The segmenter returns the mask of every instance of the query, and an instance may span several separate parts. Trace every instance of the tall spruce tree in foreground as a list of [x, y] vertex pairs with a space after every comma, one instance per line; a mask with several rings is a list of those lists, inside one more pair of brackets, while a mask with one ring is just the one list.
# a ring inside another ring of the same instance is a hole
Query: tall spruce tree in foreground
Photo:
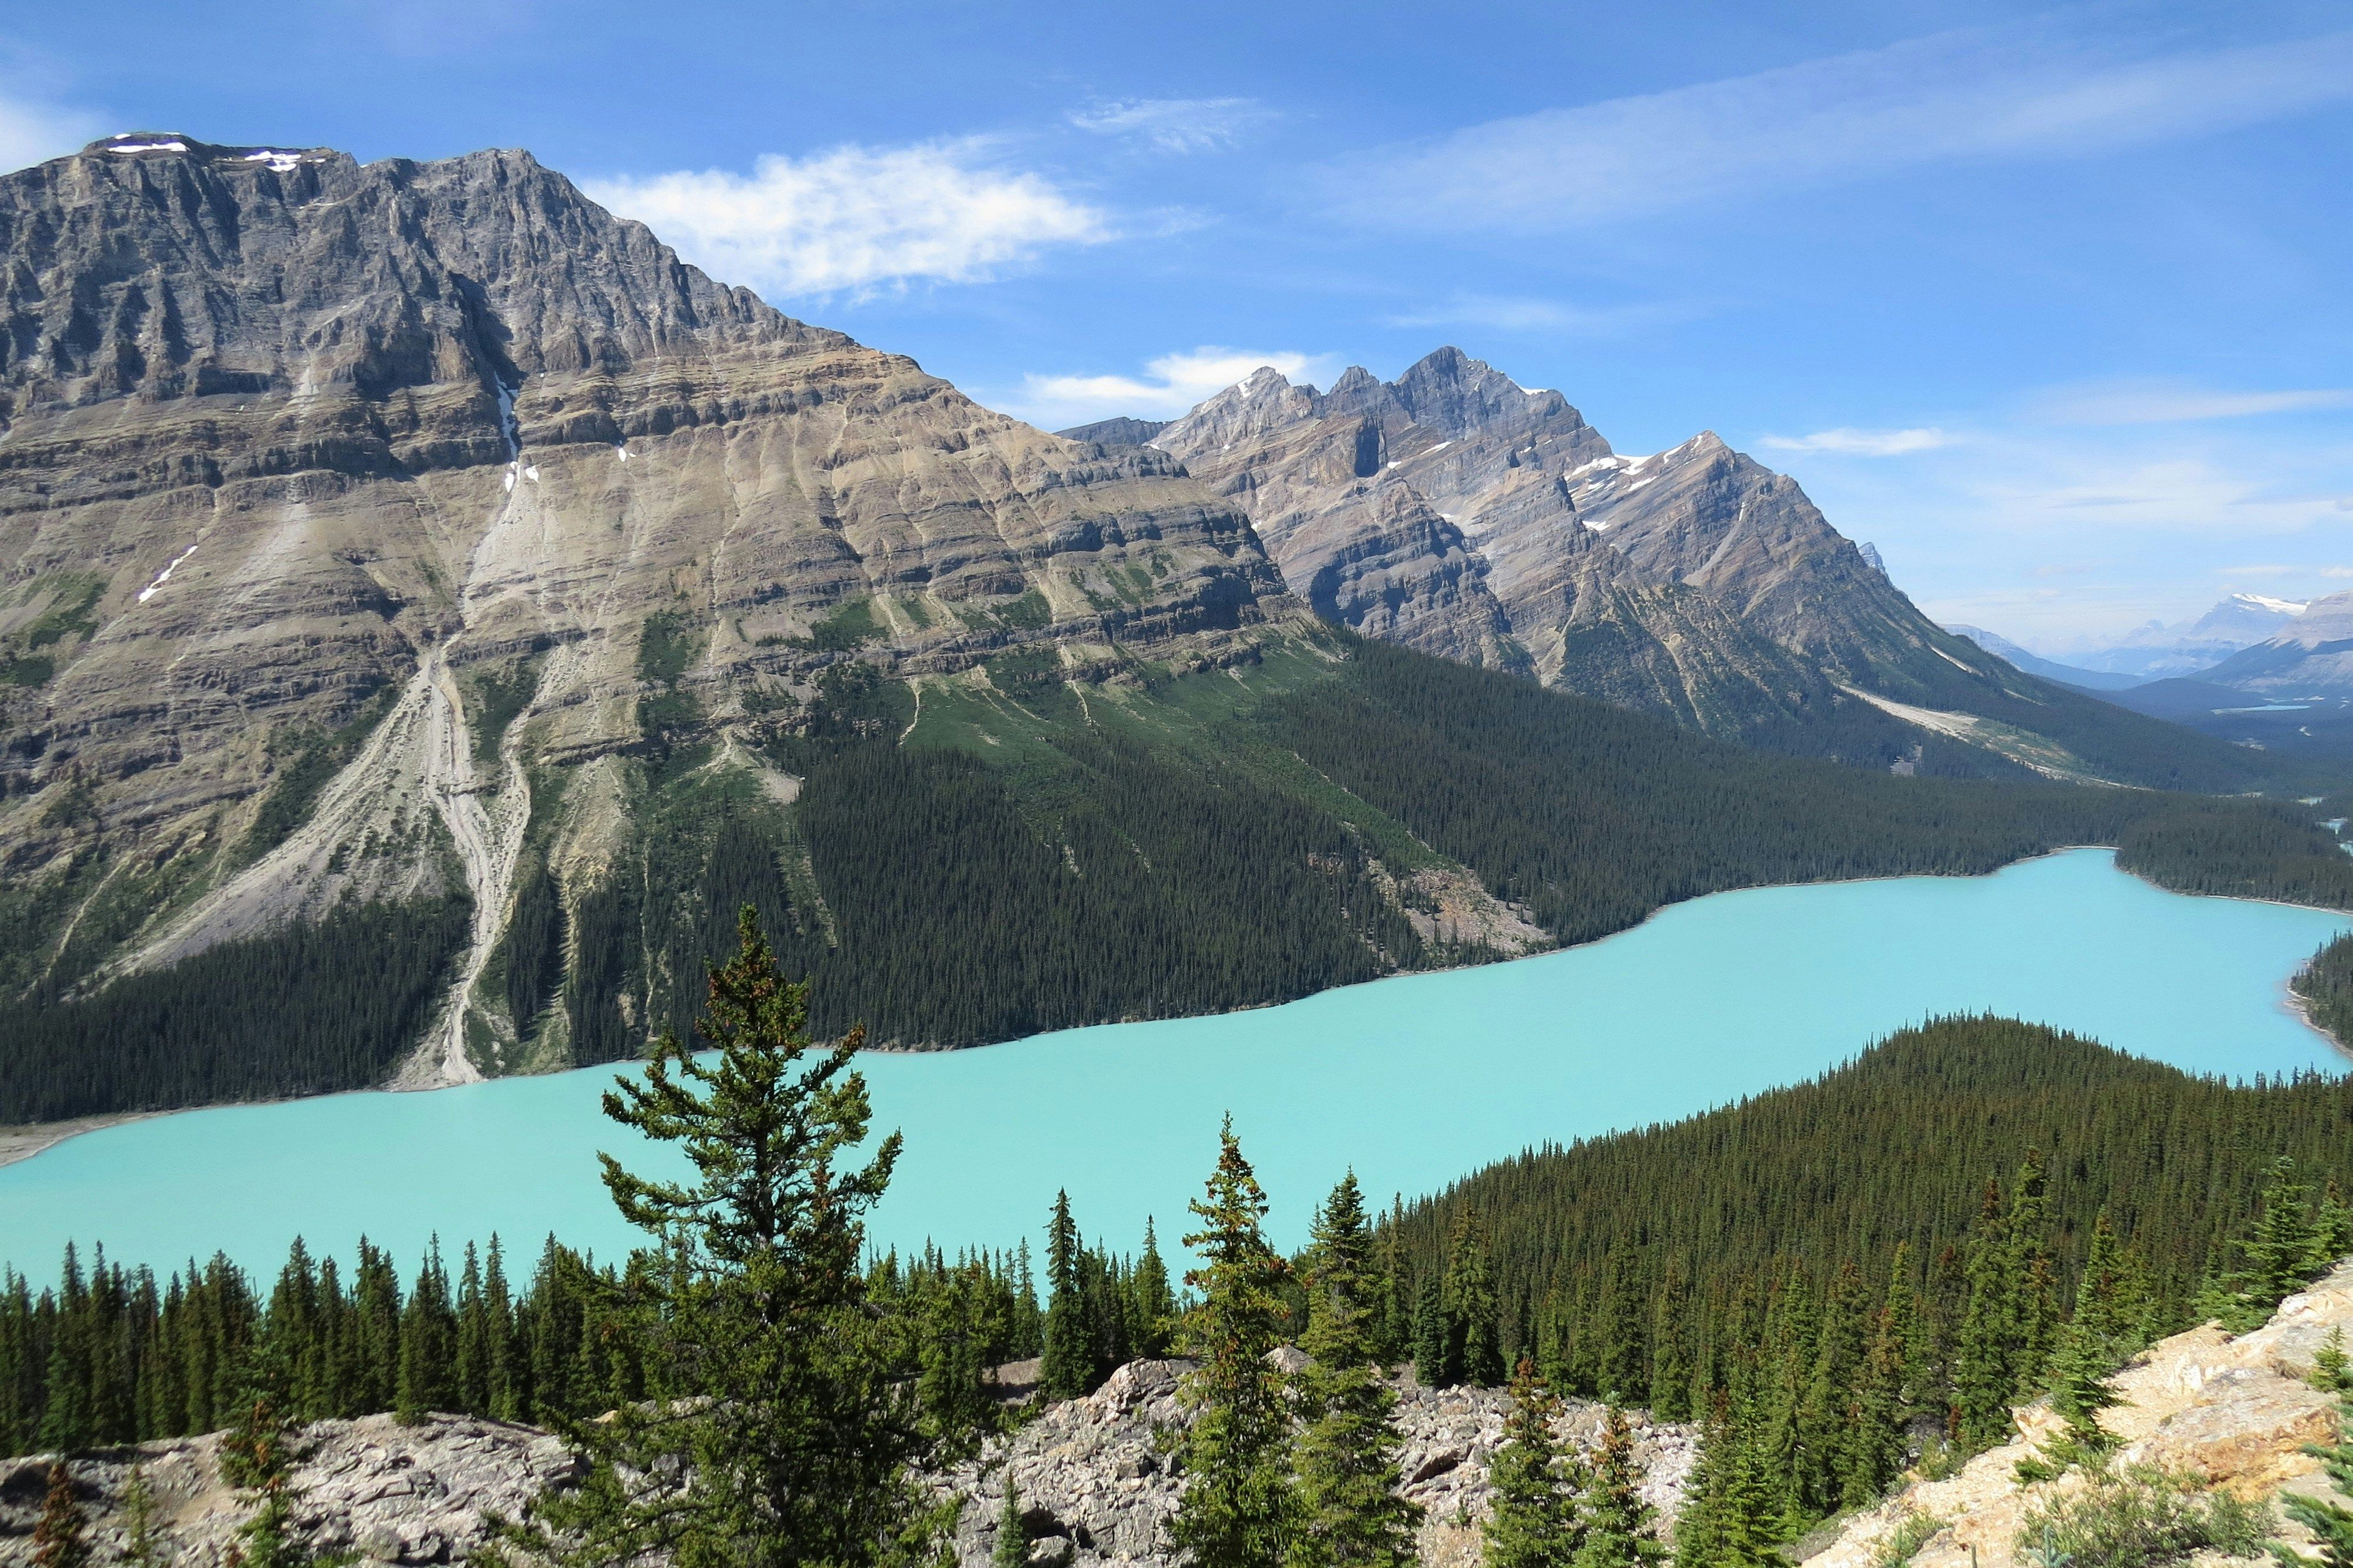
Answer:
[[641, 1082], [622, 1076], [603, 1101], [607, 1116], [686, 1153], [695, 1178], [681, 1184], [640, 1177], [602, 1154], [605, 1181], [621, 1214], [656, 1239], [632, 1260], [632, 1286], [660, 1387], [695, 1390], [701, 1398], [625, 1402], [607, 1417], [572, 1426], [590, 1467], [576, 1489], [543, 1495], [528, 1522], [503, 1536], [511, 1551], [586, 1566], [665, 1557], [681, 1567], [776, 1568], [813, 1563], [851, 1568], [896, 1556], [923, 1521], [904, 1472], [927, 1447], [913, 1393], [893, 1384], [878, 1314], [867, 1310], [860, 1264], [864, 1214], [885, 1192], [902, 1142], [894, 1131], [861, 1164], [847, 1163], [868, 1134], [871, 1110], [863, 1077], [851, 1068], [862, 1029], [815, 1052], [807, 1032], [807, 986], [783, 979], [750, 906], [744, 907], [737, 954], [710, 975], [708, 1012], [695, 1029], [719, 1054], [706, 1066], [669, 1033], [659, 1040]]
[[1458, 1217], [1451, 1243], [1443, 1296], [1448, 1334], [1447, 1359], [1450, 1378], [1480, 1386], [1493, 1386], [1504, 1382], [1505, 1373], [1499, 1336], [1499, 1310], [1483, 1226], [1476, 1210], [1466, 1205]]
[[1082, 1246], [1065, 1190], [1059, 1192], [1049, 1225], [1047, 1273], [1050, 1294], [1043, 1327], [1044, 1344], [1039, 1376], [1040, 1395], [1050, 1402], [1076, 1398], [1091, 1391], [1094, 1368], [1091, 1315], [1083, 1287], [1081, 1265]]
[[1376, 1362], [1382, 1289], [1358, 1185], [1351, 1171], [1317, 1212], [1306, 1260], [1307, 1326], [1301, 1348], [1313, 1359], [1298, 1378], [1299, 1407], [1304, 1426], [1297, 1439], [1295, 1466], [1301, 1518], [1290, 1558], [1295, 1568], [1398, 1568], [1416, 1560], [1414, 1528], [1422, 1510], [1397, 1495], [1400, 1438], [1391, 1421], [1397, 1399]]
[[2073, 1465], [2095, 1461], [2113, 1449], [2116, 1441], [2098, 1422], [2098, 1413], [2116, 1403], [2112, 1373], [2145, 1344], [2146, 1290], [2104, 1207], [2096, 1216], [2073, 1315], [2059, 1338], [2046, 1373], [2052, 1408], [2066, 1423], [2063, 1432], [2016, 1468], [2021, 1481], [2049, 1479]]
[[1134, 1268], [1131, 1287], [1135, 1316], [1134, 1344], [1134, 1353], [1144, 1359], [1161, 1359], [1167, 1355], [1176, 1326], [1176, 1303], [1164, 1260], [1158, 1251], [1154, 1219], [1147, 1215], [1144, 1248]]
[[1493, 1509], [1482, 1534], [1484, 1568], [1569, 1568], [1584, 1541], [1576, 1496], [1583, 1479], [1554, 1430], [1563, 1406], [1528, 1358], [1522, 1357], [1513, 1377], [1504, 1441], [1491, 1459], [1488, 1473]]
[[1286, 1266], [1261, 1232], [1268, 1202], [1232, 1131], [1229, 1116], [1220, 1132], [1220, 1155], [1203, 1198], [1189, 1205], [1202, 1227], [1182, 1239], [1203, 1261], [1185, 1280], [1200, 1297], [1183, 1322], [1183, 1341], [1202, 1363], [1180, 1385], [1180, 1396], [1196, 1417], [1179, 1449], [1187, 1484], [1167, 1530], [1175, 1547], [1190, 1553], [1198, 1568], [1276, 1568], [1284, 1562], [1294, 1536], [1299, 1503], [1289, 1475], [1290, 1424], [1285, 1376], [1270, 1360], [1290, 1316], [1282, 1289]]

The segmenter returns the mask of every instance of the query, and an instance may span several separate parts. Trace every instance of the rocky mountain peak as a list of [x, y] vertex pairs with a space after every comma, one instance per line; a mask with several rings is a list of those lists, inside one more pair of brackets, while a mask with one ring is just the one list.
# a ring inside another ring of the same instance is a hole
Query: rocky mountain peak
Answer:
[[[619, 759], [679, 743], [736, 742], [797, 712], [838, 664], [855, 679], [961, 676], [1011, 648], [1039, 664], [1195, 664], [1246, 654], [1266, 625], [1302, 618], [1242, 515], [1151, 449], [1074, 445], [981, 407], [911, 362], [799, 321], [686, 264], [643, 225], [613, 216], [523, 151], [363, 163], [331, 149], [228, 146], [174, 132], [132, 132], [0, 180], [0, 857], [17, 872], [58, 863], [60, 848], [137, 842], [184, 891], [166, 912], [123, 922], [88, 972], [151, 967], [353, 900], [436, 897], [462, 868], [474, 929], [427, 1079], [498, 1068], [471, 987], [503, 931], [536, 769], [601, 769], [574, 859], [575, 891], [592, 886], [631, 832]], [[335, 783], [270, 826], [263, 809], [301, 745], [343, 744]], [[486, 719], [481, 683], [511, 682], [520, 706]]]
[[641, 225], [615, 217], [523, 151], [489, 151], [427, 163], [395, 159], [364, 165], [332, 149], [225, 146], [179, 133], [135, 132], [98, 142], [78, 153], [0, 179], [0, 250], [13, 262], [0, 294], [0, 417], [39, 405], [87, 405], [130, 395], [147, 399], [332, 392], [341, 387], [377, 403], [402, 391], [472, 379], [491, 388], [537, 374], [624, 371], [642, 359], [697, 343], [782, 342], [839, 347], [849, 340], [795, 323], [744, 289], [724, 288], [684, 263]]

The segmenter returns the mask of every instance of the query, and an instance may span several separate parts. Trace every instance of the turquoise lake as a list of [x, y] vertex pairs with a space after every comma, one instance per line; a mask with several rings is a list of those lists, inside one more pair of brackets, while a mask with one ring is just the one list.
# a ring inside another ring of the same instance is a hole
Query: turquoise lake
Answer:
[[[1058, 1187], [1068, 1187], [1082, 1229], [1124, 1249], [1136, 1245], [1148, 1214], [1172, 1241], [1215, 1156], [1218, 1123], [1228, 1111], [1274, 1204], [1271, 1225], [1284, 1246], [1302, 1241], [1310, 1207], [1352, 1163], [1370, 1195], [1424, 1193], [1523, 1147], [1669, 1120], [1822, 1072], [1886, 1033], [1936, 1015], [1989, 1010], [2059, 1026], [2189, 1069], [2242, 1078], [2348, 1063], [2286, 1008], [2284, 981], [2316, 948], [2353, 922], [2316, 910], [2168, 894], [2116, 869], [2110, 851], [2083, 848], [2022, 863], [1981, 879], [1926, 878], [1736, 891], [1668, 908], [1641, 927], [1587, 947], [1474, 969], [1399, 977], [1239, 1015], [1067, 1031], [965, 1052], [866, 1057], [879, 1128], [903, 1130], [907, 1149], [872, 1232], [877, 1244], [1008, 1245], [1039, 1232]], [[652, 1157], [597, 1111], [608, 1068], [415, 1094], [368, 1093], [173, 1114], [81, 1136], [0, 1172], [0, 1258], [50, 1279], [68, 1239], [162, 1269], [219, 1248], [251, 1268], [273, 1270], [295, 1234], [345, 1258], [363, 1232], [412, 1268], [429, 1232], [448, 1244], [501, 1234], [511, 1253], [533, 1254], [548, 1231], [613, 1258], [632, 1243], [596, 1177], [599, 1148], [642, 1165]]]

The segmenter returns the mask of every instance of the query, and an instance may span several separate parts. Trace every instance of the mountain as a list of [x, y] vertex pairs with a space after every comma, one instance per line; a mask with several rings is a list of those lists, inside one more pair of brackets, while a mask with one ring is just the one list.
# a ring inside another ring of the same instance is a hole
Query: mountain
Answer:
[[2353, 591], [2314, 601], [2263, 641], [2244, 647], [2203, 673], [2206, 680], [2274, 700], [2353, 698]]
[[2084, 644], [2067, 651], [2068, 662], [2096, 672], [2127, 675], [2145, 680], [2201, 674], [2232, 654], [2278, 636], [2306, 612], [2306, 604], [2259, 595], [2232, 593], [2196, 620], [2168, 625], [2154, 620], [2109, 644]]
[[1996, 633], [1968, 625], [1947, 625], [1944, 629], [1968, 639], [2028, 674], [2084, 690], [2105, 693], [2126, 689], [2142, 683], [2137, 677], [2094, 671], [2041, 658]]
[[[0, 179], [0, 1124], [391, 1083], [417, 1086], [635, 1056], [660, 1030], [691, 1027], [704, 962], [733, 950], [737, 910], [756, 909], [787, 970], [813, 982], [812, 1026], [909, 1048], [965, 1045], [1082, 1024], [1266, 1004], [1353, 981], [1592, 939], [1702, 891], [1798, 879], [1987, 869], [2054, 844], [2119, 841], [2171, 808], [2154, 796], [2052, 787], [1996, 754], [2006, 744], [2060, 772], [2239, 789], [2265, 775], [2251, 752], [2164, 752], [1926, 624], [1782, 480], [1708, 439], [1641, 461], [1620, 460], [1555, 396], [1524, 393], [1458, 356], [1388, 389], [1360, 375], [1324, 405], [1416, 484], [1347, 502], [1394, 533], [1398, 626], [1451, 626], [1486, 671], [1358, 637], [1295, 597], [1241, 505], [1164, 449], [1056, 437], [976, 405], [938, 377], [715, 282], [519, 151], [363, 164], [330, 149], [233, 147], [151, 132]], [[1624, 689], [1754, 704], [1787, 751], [1880, 748], [1865, 770], [1736, 747], [1509, 673], [1523, 668], [1615, 671], [1609, 642], [1634, 651]], [[2242, 814], [2250, 887], [2318, 854], [2288, 825]], [[1960, 703], [1907, 671], [2010, 693], [2046, 731], [1928, 712]], [[1370, 594], [1371, 555], [1335, 569], [1335, 607]], [[1542, 637], [1510, 617], [1548, 593], [1565, 618]], [[2009, 773], [2015, 784], [1893, 776], [1895, 771]], [[1917, 697], [1926, 729], [1883, 710]]]
[[[63, 995], [304, 921], [396, 907], [433, 911], [391, 946], [422, 952], [463, 921], [459, 989], [512, 984], [524, 1016], [581, 957], [578, 900], [628, 871], [648, 760], [723, 731], [729, 757], [819, 703], [846, 725], [848, 654], [867, 647], [943, 683], [982, 682], [987, 660], [1072, 670], [1221, 668], [1308, 626], [1238, 512], [1148, 449], [1103, 456], [980, 407], [913, 363], [800, 322], [684, 265], [640, 225], [614, 218], [522, 152], [365, 164], [330, 150], [228, 147], [154, 132], [117, 138], [0, 181], [7, 332], [0, 342], [1, 662], [0, 836], [16, 925], [0, 972], [11, 994]], [[471, 1005], [448, 1009], [439, 1054], [411, 1065], [426, 1078], [472, 1076], [520, 1043]], [[436, 1004], [438, 981], [413, 967], [382, 998], [386, 1036], [406, 1036]], [[797, 784], [766, 761], [719, 769], [788, 802]], [[642, 1031], [619, 1011], [573, 1031]]]
[[1386, 383], [1352, 367], [1325, 393], [1265, 367], [1147, 437], [1213, 489], [1245, 508], [1291, 589], [1328, 620], [1430, 653], [1508, 671], [1751, 744], [1899, 770], [2051, 776], [2196, 788], [2260, 787], [2261, 762], [2024, 673], [1927, 620], [1889, 580], [1882, 564], [1836, 531], [1798, 485], [1704, 432], [1659, 454], [1620, 455], [1558, 392], [1523, 388], [1494, 368], [1447, 346]]

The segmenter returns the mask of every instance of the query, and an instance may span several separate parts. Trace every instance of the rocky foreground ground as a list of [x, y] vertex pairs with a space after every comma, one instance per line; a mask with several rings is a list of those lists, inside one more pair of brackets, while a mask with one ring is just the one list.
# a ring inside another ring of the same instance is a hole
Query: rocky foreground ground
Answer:
[[[2207, 1485], [2251, 1500], [2276, 1499], [2284, 1490], [2327, 1495], [2329, 1479], [2303, 1446], [2337, 1440], [2339, 1402], [2305, 1381], [2332, 1328], [2353, 1333], [2353, 1263], [2348, 1263], [2302, 1294], [2288, 1298], [2266, 1326], [2233, 1340], [2211, 1324], [2158, 1342], [2116, 1379], [2121, 1401], [2101, 1416], [2104, 1426], [2125, 1442], [2115, 1463], [2189, 1472]], [[1852, 1519], [1825, 1552], [1808, 1560], [1813, 1568], [1880, 1568], [1891, 1540], [1908, 1520], [1923, 1515], [1943, 1524], [1909, 1560], [1915, 1568], [2014, 1568], [2014, 1542], [2026, 1515], [2052, 1496], [2081, 1490], [2087, 1484], [2080, 1470], [2031, 1488], [2017, 1484], [2014, 1466], [2061, 1425], [2051, 1412], [2037, 1405], [2020, 1412], [2021, 1439], [1978, 1457], [1949, 1479], [1908, 1485], [1879, 1508]], [[2309, 1538], [2284, 1520], [2279, 1533], [2292, 1542]]]
[[[2103, 1418], [2123, 1443], [2118, 1464], [2162, 1466], [2251, 1500], [2327, 1489], [2327, 1477], [2302, 1447], [2335, 1439], [2338, 1402], [2304, 1381], [2332, 1328], [2353, 1328], [2353, 1262], [2285, 1303], [2266, 1327], [2233, 1340], [2210, 1325], [2159, 1342], [2116, 1379], [2123, 1402]], [[1176, 1390], [1187, 1363], [1162, 1360], [1122, 1367], [1094, 1395], [1046, 1408], [978, 1458], [935, 1478], [938, 1487], [965, 1499], [954, 1542], [963, 1568], [990, 1561], [1006, 1479], [1018, 1489], [1036, 1568], [1173, 1564], [1163, 1527], [1177, 1503], [1164, 1436], [1184, 1422]], [[314, 1545], [375, 1564], [458, 1563], [483, 1541], [485, 1510], [514, 1515], [542, 1489], [568, 1481], [575, 1466], [560, 1439], [534, 1428], [459, 1416], [436, 1416], [412, 1427], [381, 1415], [311, 1426], [298, 1521]], [[2012, 1544], [2024, 1517], [2042, 1500], [2084, 1486], [2080, 1473], [2031, 1488], [2017, 1484], [2013, 1467], [2057, 1423], [2045, 1409], [2021, 1411], [2021, 1440], [1978, 1457], [1947, 1479], [1914, 1481], [1881, 1506], [1818, 1538], [1814, 1568], [1881, 1568], [1905, 1521], [1931, 1518], [1939, 1527], [1910, 1560], [1918, 1568], [2018, 1568]], [[1479, 1523], [1488, 1509], [1487, 1461], [1502, 1440], [1505, 1397], [1498, 1389], [1420, 1389], [1407, 1376], [1399, 1385], [1405, 1494], [1426, 1509], [1419, 1550], [1426, 1568], [1467, 1568], [1478, 1556]], [[97, 1527], [100, 1564], [117, 1560], [127, 1541], [125, 1499], [132, 1465], [143, 1468], [166, 1561], [176, 1568], [218, 1568], [248, 1508], [219, 1477], [216, 1436], [153, 1443], [77, 1460], [74, 1473]], [[47, 1489], [47, 1459], [0, 1460], [0, 1564], [31, 1562], [31, 1532]], [[1692, 1428], [1663, 1424], [1637, 1429], [1647, 1498], [1672, 1521], [1697, 1454]], [[1577, 1404], [1564, 1419], [1567, 1433], [1588, 1446], [1599, 1436], [1600, 1407]]]
[[[1009, 1473], [1024, 1504], [1035, 1563], [1173, 1563], [1162, 1530], [1178, 1498], [1162, 1435], [1184, 1423], [1175, 1391], [1187, 1363], [1132, 1363], [1092, 1396], [1048, 1407], [980, 1457], [937, 1478], [943, 1489], [966, 1497], [955, 1540], [960, 1563], [976, 1568], [991, 1560], [1006, 1478]], [[297, 1474], [299, 1526], [320, 1551], [353, 1551], [364, 1563], [427, 1564], [461, 1563], [483, 1540], [485, 1510], [513, 1516], [542, 1489], [571, 1479], [575, 1464], [560, 1439], [533, 1427], [441, 1415], [411, 1427], [378, 1415], [316, 1424], [304, 1434], [311, 1456]], [[73, 1471], [96, 1529], [101, 1563], [118, 1560], [128, 1540], [126, 1496], [133, 1465], [144, 1470], [155, 1531], [174, 1568], [217, 1568], [249, 1510], [219, 1476], [217, 1436], [150, 1443], [76, 1460]], [[1504, 1395], [1499, 1389], [1421, 1390], [1406, 1378], [1398, 1409], [1407, 1495], [1425, 1506], [1422, 1558], [1436, 1568], [1475, 1560], [1478, 1520], [1487, 1509], [1486, 1460], [1502, 1440]], [[47, 1458], [0, 1461], [0, 1563], [31, 1563], [31, 1533], [47, 1492]], [[1688, 1427], [1642, 1427], [1637, 1442], [1652, 1502], [1672, 1516], [1697, 1453]], [[1599, 1436], [1600, 1407], [1572, 1405], [1567, 1430], [1588, 1444]]]

